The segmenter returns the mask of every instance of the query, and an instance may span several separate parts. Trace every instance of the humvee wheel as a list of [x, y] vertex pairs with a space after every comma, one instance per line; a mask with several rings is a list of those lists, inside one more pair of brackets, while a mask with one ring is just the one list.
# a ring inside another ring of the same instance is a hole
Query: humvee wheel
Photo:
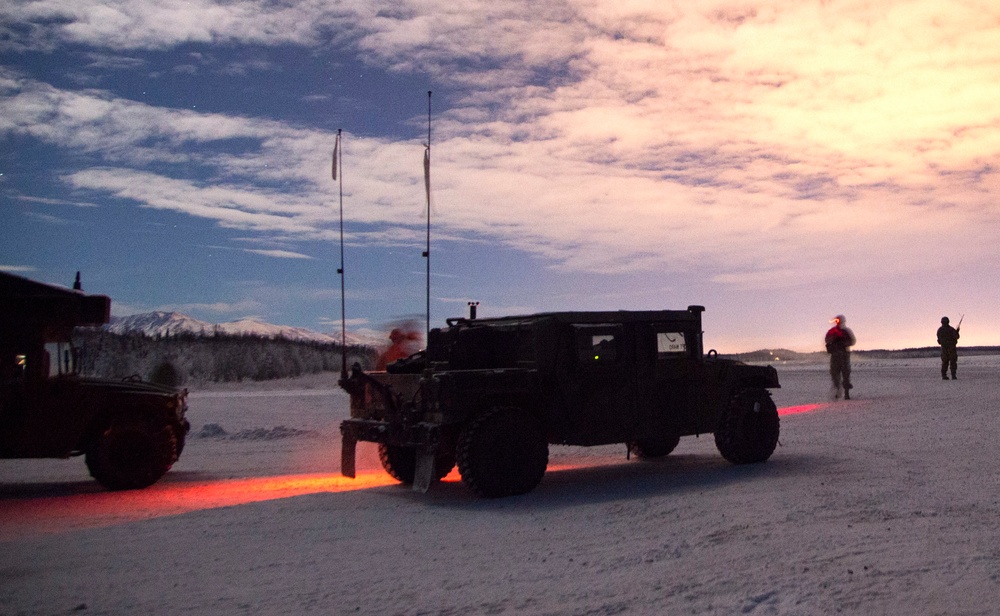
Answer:
[[762, 462], [769, 458], [777, 445], [779, 434], [779, 419], [776, 407], [767, 389], [746, 389], [736, 393], [731, 400], [729, 408], [724, 415], [715, 434], [716, 446], [725, 459], [735, 464], [742, 464]]
[[[378, 448], [379, 458], [383, 467], [392, 477], [405, 484], [410, 485], [414, 482], [416, 466], [416, 453], [415, 448], [395, 445], [379, 444]], [[455, 465], [455, 459], [453, 454], [449, 452], [439, 452], [436, 457], [434, 481], [440, 480], [451, 472]]]
[[154, 424], [146, 421], [118, 419], [105, 428], [86, 452], [85, 461], [91, 475], [106, 488], [113, 490], [138, 489], [152, 485], [168, 471], [177, 458], [176, 439], [173, 430], [168, 426]]
[[648, 459], [667, 456], [675, 449], [679, 442], [680, 437], [675, 435], [670, 437], [658, 439], [641, 439], [629, 442], [628, 446], [630, 453], [638, 458]]
[[463, 481], [472, 491], [481, 496], [492, 498], [524, 494], [534, 489], [542, 479], [548, 463], [548, 444], [541, 425], [533, 418], [516, 408], [496, 407], [472, 419], [460, 433], [457, 448], [458, 465]]

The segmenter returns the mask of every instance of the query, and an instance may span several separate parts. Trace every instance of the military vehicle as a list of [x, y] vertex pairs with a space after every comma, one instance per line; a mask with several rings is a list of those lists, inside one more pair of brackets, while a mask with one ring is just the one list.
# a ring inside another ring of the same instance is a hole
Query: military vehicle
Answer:
[[396, 479], [422, 491], [449, 473], [456, 463], [464, 483], [482, 497], [500, 497], [531, 492], [541, 480], [547, 467], [549, 444], [589, 446], [626, 443], [628, 455], [649, 459], [670, 454], [683, 436], [714, 433], [716, 446], [724, 458], [736, 464], [763, 462], [771, 456], [779, 438], [779, 418], [768, 389], [780, 387], [775, 369], [721, 358], [714, 350], [703, 352], [702, 306], [691, 306], [684, 310], [593, 312], [560, 312], [508, 317], [447, 319], [447, 327], [430, 330], [426, 350], [388, 365], [387, 370], [367, 372], [357, 365], [339, 381], [351, 398], [351, 417], [342, 422], [342, 474], [354, 477], [356, 442], [377, 442], [381, 464]]
[[75, 326], [98, 326], [110, 320], [110, 299], [103, 295], [87, 295], [80, 290], [79, 273], [73, 289], [44, 284], [0, 271], [0, 458], [65, 458], [83, 454], [91, 475], [104, 486], [112, 490], [142, 488], [157, 482], [180, 457], [190, 425], [186, 418], [186, 391], [146, 382], [136, 376], [120, 380], [81, 377], [78, 370], [80, 352], [72, 345], [72, 331]]

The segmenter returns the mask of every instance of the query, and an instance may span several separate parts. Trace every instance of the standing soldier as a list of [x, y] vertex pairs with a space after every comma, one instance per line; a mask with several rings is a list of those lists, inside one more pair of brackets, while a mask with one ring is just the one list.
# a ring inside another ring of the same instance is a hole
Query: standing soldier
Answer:
[[956, 380], [957, 364], [957, 344], [961, 333], [959, 333], [961, 321], [958, 328], [954, 328], [950, 326], [949, 318], [946, 316], [941, 319], [941, 325], [937, 331], [937, 341], [941, 348], [941, 375], [944, 380], [948, 380], [948, 372], [950, 367], [951, 380]]
[[850, 360], [850, 347], [856, 343], [856, 338], [851, 329], [845, 326], [845, 316], [838, 315], [831, 320], [834, 325], [827, 332], [825, 338], [826, 349], [830, 354], [830, 373], [832, 378], [834, 399], [839, 398], [842, 384], [845, 401], [850, 399], [850, 391], [853, 387], [850, 378], [851, 371]]

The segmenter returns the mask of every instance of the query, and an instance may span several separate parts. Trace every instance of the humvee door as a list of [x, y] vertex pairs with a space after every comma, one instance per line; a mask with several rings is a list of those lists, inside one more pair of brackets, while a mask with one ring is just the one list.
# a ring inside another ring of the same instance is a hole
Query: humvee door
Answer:
[[572, 333], [573, 355], [560, 376], [561, 388], [565, 403], [565, 417], [572, 426], [570, 444], [589, 445], [624, 442], [636, 423], [635, 380], [632, 370], [634, 347], [630, 339], [630, 329], [621, 324], [607, 324], [575, 324], [571, 326]]
[[693, 399], [692, 391], [699, 372], [697, 368], [695, 332], [691, 331], [686, 323], [651, 323], [638, 329], [636, 344], [636, 365], [638, 412], [637, 438], [674, 434], [679, 435], [689, 434], [694, 421], [692, 405]]

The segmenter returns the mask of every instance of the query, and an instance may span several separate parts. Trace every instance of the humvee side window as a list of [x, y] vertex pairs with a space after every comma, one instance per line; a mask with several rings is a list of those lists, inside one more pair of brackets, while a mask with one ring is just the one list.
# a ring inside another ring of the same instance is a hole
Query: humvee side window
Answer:
[[62, 342], [58, 343], [52, 342], [45, 343], [45, 352], [43, 356], [43, 361], [48, 361], [48, 376], [65, 375], [76, 373], [76, 351], [70, 343]]
[[657, 355], [661, 358], [672, 355], [686, 354], [687, 350], [684, 332], [657, 332]]
[[577, 342], [578, 358], [581, 362], [590, 363], [607, 363], [616, 361], [618, 353], [618, 343], [617, 328], [603, 327], [599, 328], [585, 327], [577, 327]]
[[591, 352], [593, 361], [613, 361], [616, 356], [615, 336], [611, 335], [595, 335], [591, 337]]

